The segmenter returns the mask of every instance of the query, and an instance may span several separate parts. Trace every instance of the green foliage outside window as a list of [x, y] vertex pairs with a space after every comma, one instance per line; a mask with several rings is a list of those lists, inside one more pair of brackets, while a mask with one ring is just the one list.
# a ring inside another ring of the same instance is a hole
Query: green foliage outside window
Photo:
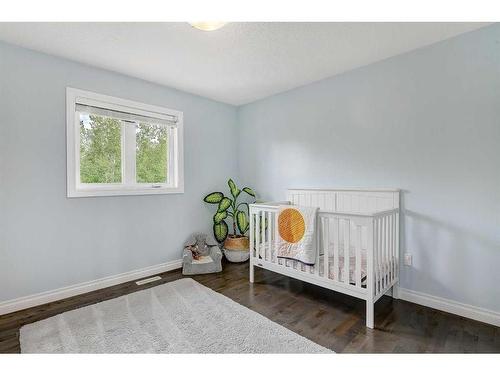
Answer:
[[80, 178], [82, 183], [120, 183], [122, 179], [121, 172], [121, 125], [119, 120], [101, 116], [90, 115], [86, 121], [80, 120]]
[[[88, 115], [82, 114], [80, 120], [80, 182], [85, 183], [122, 183], [122, 178], [121, 120], [95, 115]], [[168, 154], [168, 129], [164, 126], [144, 123], [140, 123], [136, 128], [136, 183], [162, 183], [167, 182]], [[126, 126], [136, 126], [127, 122]]]
[[167, 179], [167, 172], [168, 160], [167, 156], [168, 134], [168, 129], [164, 126], [141, 123], [138, 127], [136, 133], [136, 174], [138, 183], [164, 183]]

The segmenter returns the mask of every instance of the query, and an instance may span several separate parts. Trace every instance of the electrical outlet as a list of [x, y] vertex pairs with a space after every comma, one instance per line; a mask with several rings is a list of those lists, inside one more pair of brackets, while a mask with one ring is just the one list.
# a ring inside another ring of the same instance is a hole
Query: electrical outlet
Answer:
[[404, 258], [404, 265], [408, 266], [412, 266], [412, 255], [409, 253], [405, 253]]

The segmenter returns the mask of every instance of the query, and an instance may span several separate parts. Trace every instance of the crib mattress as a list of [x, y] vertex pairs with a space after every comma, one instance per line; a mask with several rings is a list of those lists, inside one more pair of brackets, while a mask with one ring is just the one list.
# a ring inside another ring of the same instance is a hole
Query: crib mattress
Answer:
[[[328, 256], [328, 277], [333, 280], [335, 279], [335, 275], [339, 274], [338, 281], [344, 282], [346, 276], [345, 274], [343, 250], [341, 247], [338, 259], [338, 268], [334, 264], [334, 256]], [[307, 265], [295, 260], [278, 258], [278, 264], [295, 269], [300, 271], [314, 274], [316, 270], [316, 265]], [[367, 263], [366, 250], [361, 251], [361, 274], [362, 286], [366, 288], [366, 277]], [[356, 265], [356, 257], [351, 255], [349, 258], [349, 283], [355, 285], [356, 283], [355, 279]], [[319, 267], [319, 275], [324, 276], [324, 262], [325, 256], [320, 254]], [[266, 243], [266, 253], [269, 258], [269, 247]], [[273, 247], [271, 254], [274, 260], [275, 250]], [[258, 257], [263, 258], [263, 253]], [[353, 254], [352, 250], [350, 254]]]
[[[336, 272], [339, 276], [338, 281], [343, 282], [345, 279], [344, 256], [340, 255], [338, 259], [339, 265], [335, 268], [334, 261], [334, 257], [332, 256], [328, 257], [328, 276], [331, 280], [335, 279]], [[278, 258], [278, 264], [293, 268], [304, 272], [308, 272], [314, 274], [316, 271], [316, 265], [309, 266], [295, 260]], [[355, 285], [355, 271], [356, 267], [355, 265], [356, 257], [350, 257], [349, 264], [349, 283]], [[362, 257], [361, 268], [361, 273], [362, 285], [365, 286], [367, 264], [366, 257]], [[324, 255], [320, 256], [319, 273], [320, 277], [324, 275]]]

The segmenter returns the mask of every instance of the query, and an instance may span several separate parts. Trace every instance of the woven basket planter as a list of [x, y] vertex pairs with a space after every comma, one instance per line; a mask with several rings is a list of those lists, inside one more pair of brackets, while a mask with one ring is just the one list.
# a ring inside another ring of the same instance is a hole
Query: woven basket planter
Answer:
[[248, 261], [249, 257], [249, 238], [245, 236], [241, 236], [235, 237], [228, 236], [224, 243], [224, 253], [228, 261], [236, 263]]

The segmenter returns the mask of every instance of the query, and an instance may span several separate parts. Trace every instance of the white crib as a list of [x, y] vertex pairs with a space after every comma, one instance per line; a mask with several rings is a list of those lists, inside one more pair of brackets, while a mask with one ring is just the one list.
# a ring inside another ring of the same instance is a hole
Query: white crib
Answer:
[[[254, 267], [256, 266], [362, 299], [366, 301], [366, 327], [374, 328], [374, 304], [378, 299], [392, 288], [392, 297], [397, 299], [397, 286], [399, 278], [399, 190], [395, 189], [290, 189], [286, 201], [250, 205], [250, 282], [254, 283]], [[317, 259], [312, 267], [294, 260], [277, 258], [277, 218], [278, 206], [287, 204], [302, 206], [319, 207], [316, 228]]]

